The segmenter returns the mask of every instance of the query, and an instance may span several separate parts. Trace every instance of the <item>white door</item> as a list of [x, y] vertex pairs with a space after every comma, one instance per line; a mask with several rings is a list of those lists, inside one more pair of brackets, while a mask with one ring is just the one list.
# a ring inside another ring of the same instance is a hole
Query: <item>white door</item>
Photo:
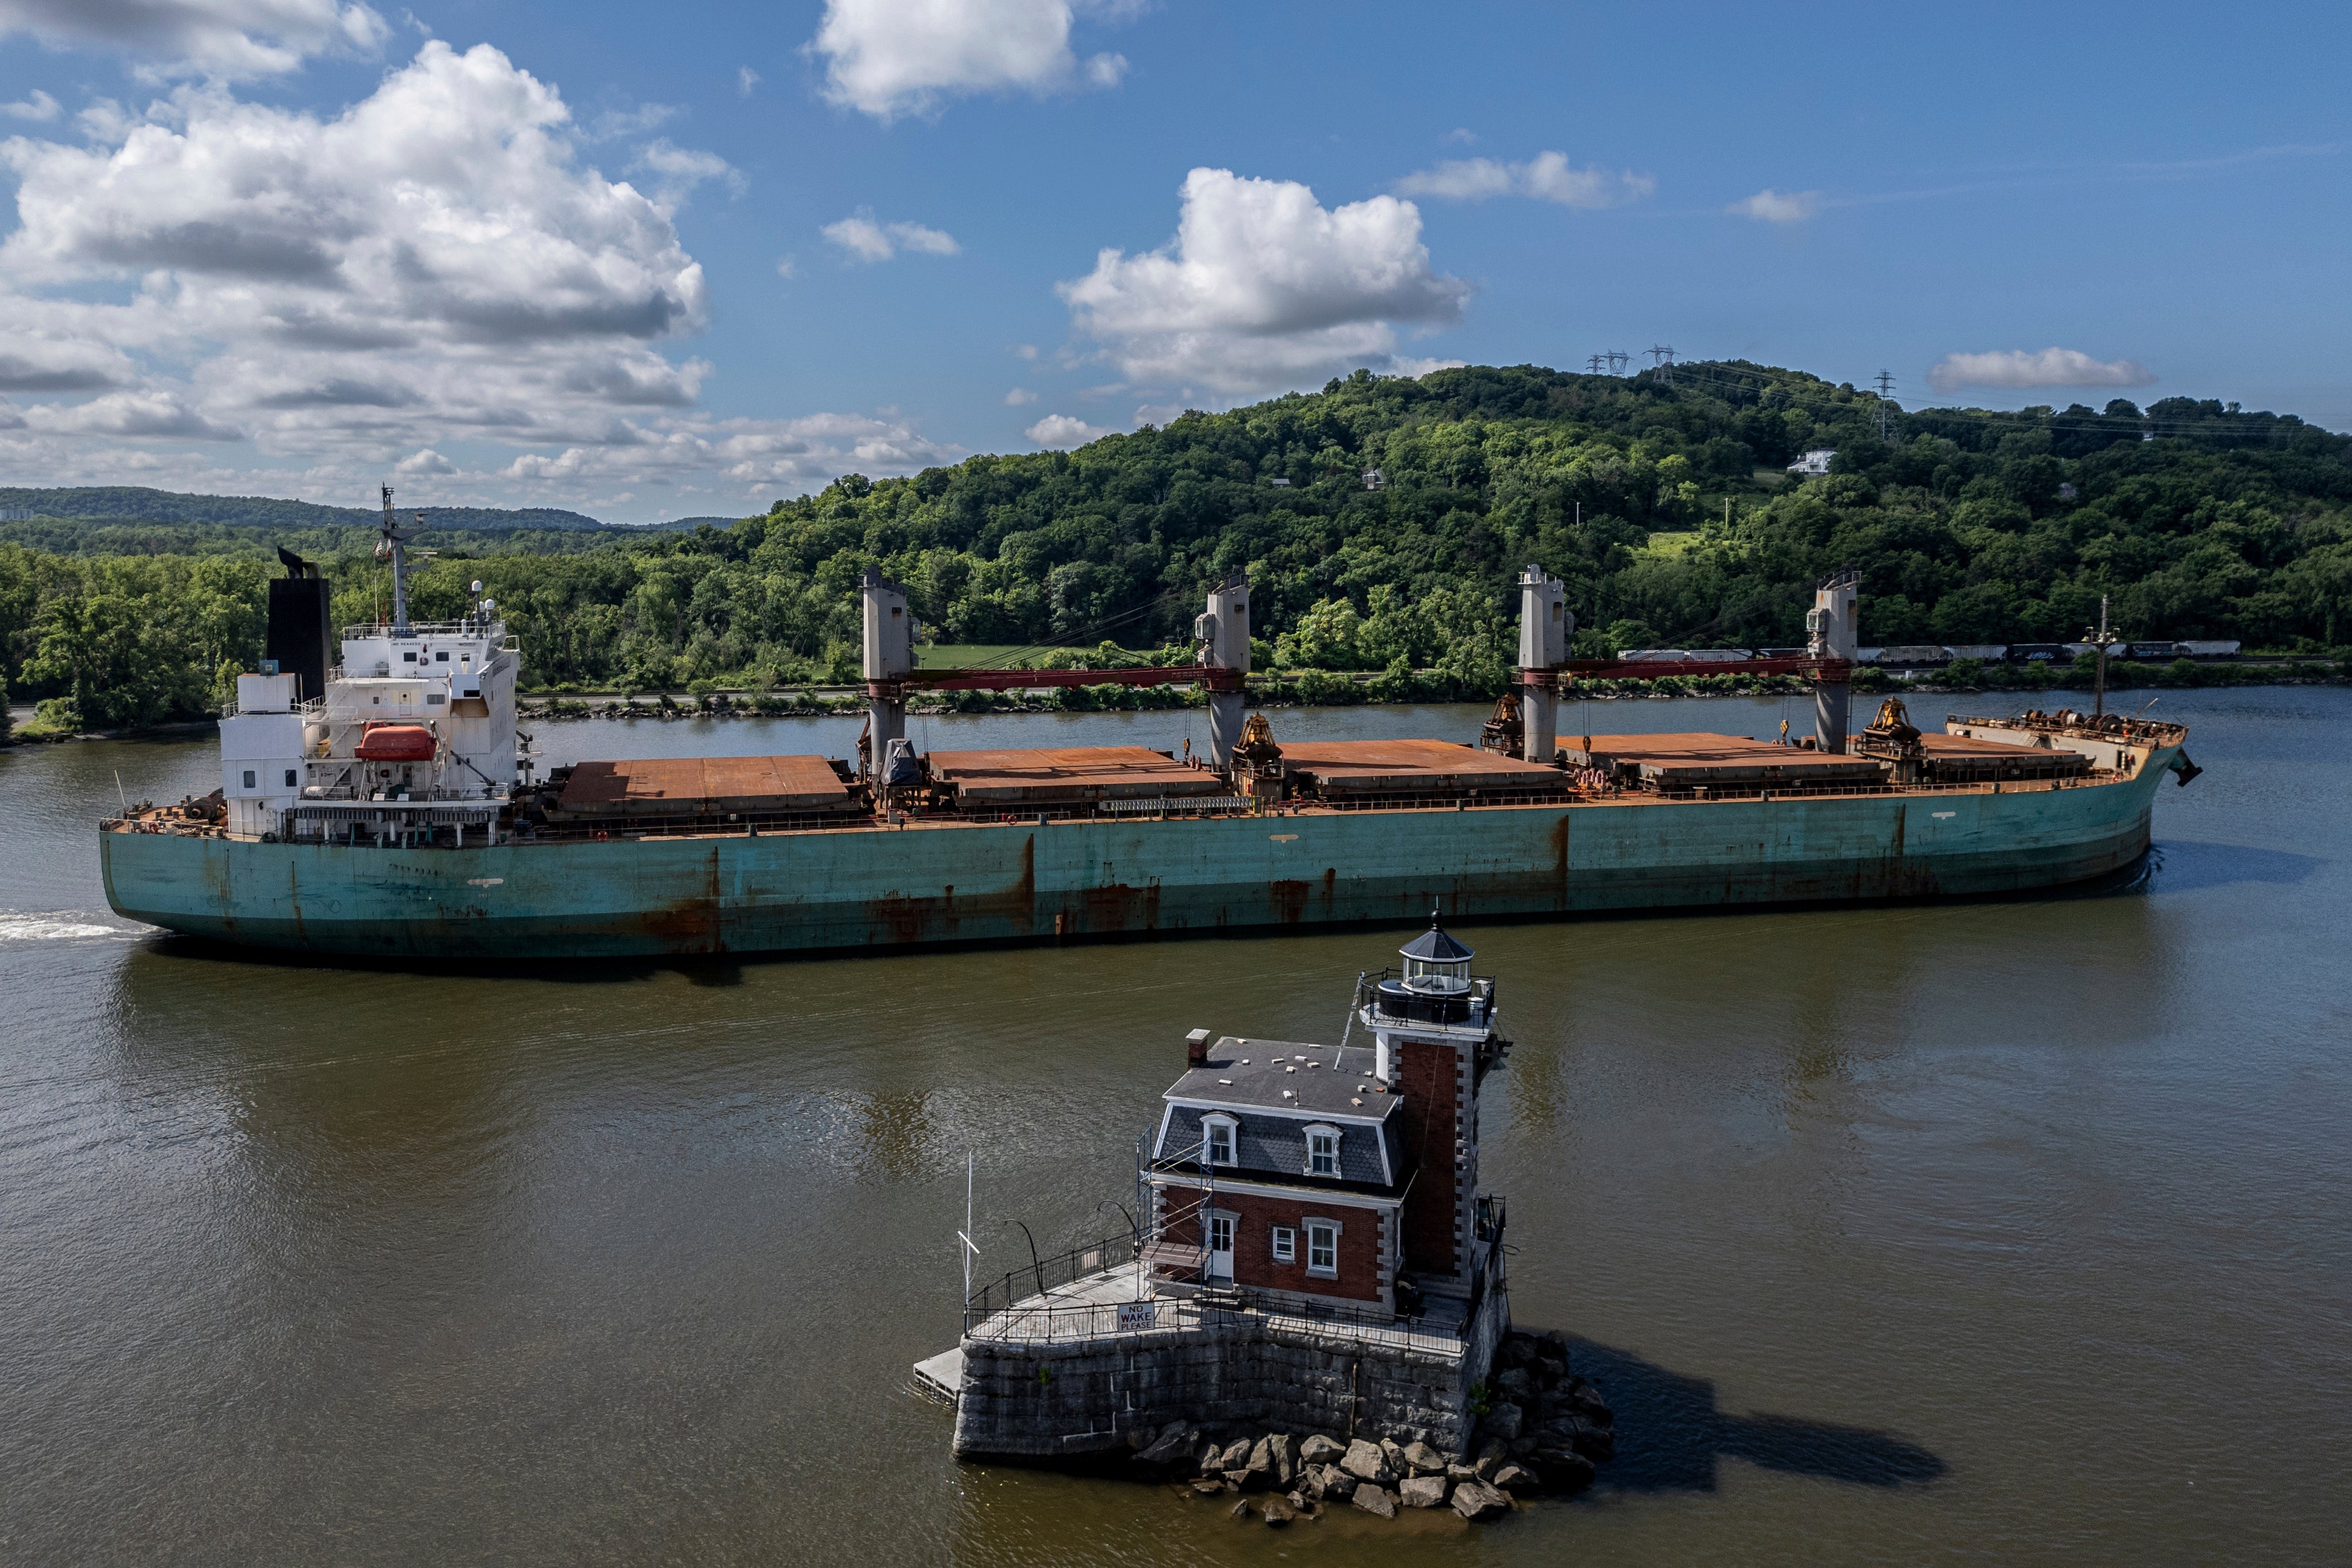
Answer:
[[1232, 1215], [1218, 1215], [1210, 1217], [1210, 1240], [1209, 1272], [1212, 1278], [1229, 1279], [1233, 1278], [1234, 1221]]

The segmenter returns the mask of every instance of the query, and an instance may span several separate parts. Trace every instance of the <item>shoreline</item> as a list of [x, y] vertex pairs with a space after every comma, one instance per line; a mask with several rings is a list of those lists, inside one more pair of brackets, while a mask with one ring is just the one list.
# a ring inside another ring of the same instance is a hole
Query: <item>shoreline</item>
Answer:
[[[517, 718], [533, 722], [832, 718], [864, 714], [866, 699], [853, 687], [806, 687], [781, 692], [735, 689], [700, 692], [520, 693]], [[909, 715], [930, 716], [1166, 710], [1206, 706], [1192, 689], [1105, 686], [1018, 693], [963, 692], [950, 700], [910, 702]], [[1394, 692], [1393, 679], [1309, 670], [1252, 683], [1250, 708], [1395, 707], [1495, 701], [1502, 691], [1444, 684], [1444, 689]], [[2167, 667], [2110, 669], [2109, 694], [2137, 691], [2346, 685], [2352, 678], [2342, 665], [2317, 659], [2260, 664], [2192, 667], [2193, 678], [2182, 678]], [[1654, 681], [1611, 680], [1574, 689], [1576, 700], [1622, 701], [1810, 695], [1811, 687], [1795, 677], [1675, 677]], [[1873, 672], [1852, 686], [1855, 697], [1997, 695], [2035, 696], [2088, 689], [2088, 683], [2057, 680], [1956, 684]], [[28, 732], [22, 718], [0, 742], [0, 749], [90, 741], [149, 741], [201, 735], [218, 728], [212, 718], [113, 730]]]

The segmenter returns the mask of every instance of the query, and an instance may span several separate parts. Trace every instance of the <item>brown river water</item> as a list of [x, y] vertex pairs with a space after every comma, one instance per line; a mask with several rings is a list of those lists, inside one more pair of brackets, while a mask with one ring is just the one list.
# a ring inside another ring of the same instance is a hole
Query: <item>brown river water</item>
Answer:
[[[2344, 1563], [2352, 1543], [2352, 690], [2260, 689], [2166, 696], [2205, 776], [2160, 794], [2147, 873], [2088, 897], [1466, 926], [1517, 1048], [1486, 1089], [1486, 1184], [1508, 1196], [1517, 1320], [1562, 1330], [1616, 1410], [1621, 1448], [1593, 1492], [1474, 1530], [1447, 1512], [1384, 1522], [1350, 1511], [1278, 1533], [1163, 1488], [952, 1463], [947, 1412], [910, 1391], [908, 1365], [953, 1341], [966, 1153], [976, 1154], [984, 1272], [1026, 1264], [1020, 1219], [1051, 1249], [1123, 1229], [1132, 1150], [1194, 1026], [1295, 1039], [1336, 1037], [1354, 974], [1385, 962], [1402, 929], [707, 964], [443, 974], [245, 958], [127, 926], [105, 910], [91, 828], [117, 795], [173, 798], [218, 781], [210, 741], [0, 750], [0, 1563], [784, 1563], [1026, 1564]], [[551, 758], [848, 749], [852, 721], [544, 724]], [[921, 744], [1179, 743], [1197, 714], [919, 721]], [[1594, 728], [1769, 733], [1793, 704], [1728, 700], [1594, 704]], [[1276, 711], [1279, 735], [1475, 734], [1475, 709]]]

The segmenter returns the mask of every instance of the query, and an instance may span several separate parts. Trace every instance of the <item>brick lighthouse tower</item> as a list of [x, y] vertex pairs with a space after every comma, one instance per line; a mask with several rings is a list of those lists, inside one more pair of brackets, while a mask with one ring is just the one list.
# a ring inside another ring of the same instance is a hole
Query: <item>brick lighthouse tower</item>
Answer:
[[1485, 1294], [1504, 1222], [1500, 1200], [1479, 1195], [1478, 1089], [1501, 1053], [1494, 980], [1470, 974], [1474, 951], [1445, 931], [1434, 911], [1430, 929], [1400, 950], [1402, 967], [1367, 977], [1359, 993], [1358, 1022], [1374, 1035], [1377, 1077], [1398, 1100], [1396, 1132], [1402, 1154], [1415, 1174], [1402, 1211], [1402, 1271], [1426, 1295], [1479, 1300]]

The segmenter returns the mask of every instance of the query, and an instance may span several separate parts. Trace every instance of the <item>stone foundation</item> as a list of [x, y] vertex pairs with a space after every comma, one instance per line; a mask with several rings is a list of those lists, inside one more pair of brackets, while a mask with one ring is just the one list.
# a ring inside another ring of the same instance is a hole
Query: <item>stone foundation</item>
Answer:
[[1410, 1344], [1361, 1341], [1301, 1319], [1237, 1313], [1201, 1325], [1047, 1343], [966, 1337], [952, 1448], [962, 1458], [1072, 1459], [1139, 1447], [1172, 1423], [1422, 1441], [1445, 1456], [1467, 1457], [1478, 1418], [1470, 1406], [1472, 1387], [1485, 1381], [1509, 1320], [1507, 1295], [1492, 1289], [1457, 1341], [1416, 1334]]

